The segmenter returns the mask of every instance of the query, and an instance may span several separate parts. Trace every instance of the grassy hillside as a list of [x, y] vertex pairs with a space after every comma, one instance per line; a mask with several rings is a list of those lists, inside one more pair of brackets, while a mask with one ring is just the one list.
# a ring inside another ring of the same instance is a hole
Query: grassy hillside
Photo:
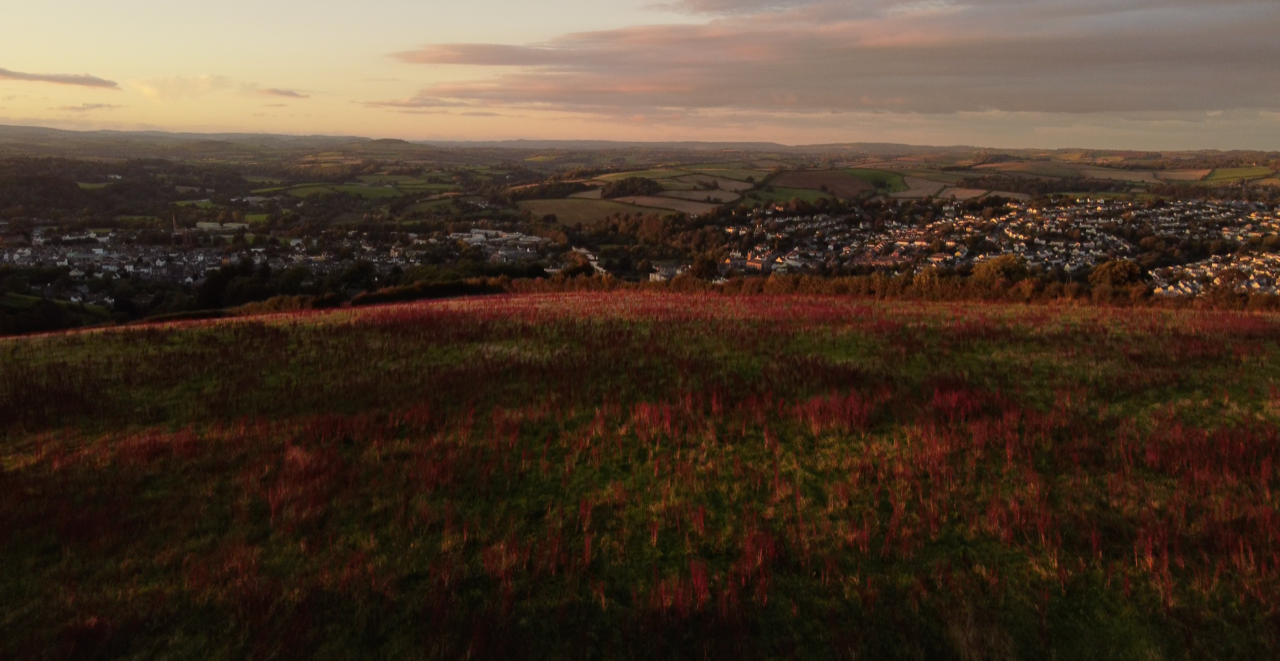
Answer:
[[1204, 312], [899, 303], [803, 296], [733, 297], [632, 293], [509, 296], [137, 328], [0, 341], [0, 601], [0, 658], [644, 658], [1209, 659], [1274, 658], [1280, 646], [1280, 481], [1276, 477], [1280, 317]]

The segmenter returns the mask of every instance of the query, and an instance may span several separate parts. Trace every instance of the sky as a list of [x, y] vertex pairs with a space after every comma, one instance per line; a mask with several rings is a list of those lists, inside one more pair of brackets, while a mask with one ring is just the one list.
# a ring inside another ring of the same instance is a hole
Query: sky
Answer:
[[1280, 149], [1280, 0], [640, 0], [444, 1], [206, 0], [46, 0], [10, 4], [0, 22], [0, 124], [92, 129], [352, 135], [420, 140], [541, 139], [763, 141], [797, 144], [872, 142], [1017, 148], [1174, 149]]

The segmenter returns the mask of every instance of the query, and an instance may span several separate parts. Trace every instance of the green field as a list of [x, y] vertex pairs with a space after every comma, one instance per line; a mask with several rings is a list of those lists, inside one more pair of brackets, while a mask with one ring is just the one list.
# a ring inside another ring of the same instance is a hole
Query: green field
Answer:
[[511, 294], [390, 306], [146, 326], [0, 341], [0, 596], [0, 659], [1042, 659], [1119, 661], [1273, 659], [1280, 653], [1280, 403], [1280, 319], [1277, 315], [1015, 304], [891, 302], [845, 295], [788, 295], [786, 278], [770, 280], [761, 295], [681, 294], [665, 291]]
[[671, 178], [666, 178], [659, 181], [665, 191], [689, 191], [697, 189], [697, 185], [690, 182], [679, 181]]
[[[34, 296], [17, 294], [10, 292], [0, 292], [0, 335], [24, 333], [62, 327], [77, 327], [103, 323], [110, 321], [110, 315], [107, 310], [95, 305], [82, 305], [63, 300], [49, 300]], [[0, 625], [0, 634], [4, 626]]]
[[[1058, 194], [1074, 198], [1078, 200], [1097, 199], [1124, 200], [1150, 200], [1159, 199], [1158, 196], [1145, 193], [1100, 192], [1081, 192], [1065, 191]], [[999, 192], [993, 192], [992, 195], [999, 195]]]
[[456, 185], [452, 184], [430, 183], [402, 183], [395, 186], [399, 189], [407, 193], [428, 192], [438, 193], [454, 191], [458, 189]]
[[759, 169], [751, 163], [738, 161], [739, 162], [705, 163], [679, 166], [681, 170], [695, 171], [707, 169], [714, 170], [747, 170], [754, 171]]
[[245, 222], [252, 224], [264, 223], [269, 219], [269, 214], [263, 213], [259, 213], [255, 214], [245, 214]]
[[757, 182], [760, 182], [767, 178], [770, 172], [761, 170], [747, 169], [702, 168], [701, 168], [686, 168], [689, 172], [708, 175], [741, 181], [747, 181], [749, 178]]
[[975, 172], [984, 173], [998, 173], [1021, 174], [1046, 177], [1067, 178], [1077, 178], [1081, 176], [1079, 170], [1063, 164], [1043, 161], [1020, 161], [994, 164], [975, 168]]
[[534, 200], [522, 201], [517, 204], [521, 210], [529, 210], [536, 219], [549, 214], [556, 215], [558, 222], [564, 224], [589, 223], [597, 221], [616, 213], [652, 212], [654, 210], [606, 200], [578, 199], [555, 199], [551, 200]]
[[976, 177], [981, 175], [970, 173], [948, 172], [944, 171], [911, 169], [895, 170], [895, 172], [903, 176], [911, 176], [931, 181], [955, 185], [960, 184], [967, 179]]
[[890, 194], [905, 191], [909, 189], [901, 174], [889, 171], [870, 169], [846, 169], [841, 172], [855, 176], [874, 185], [878, 189]]
[[95, 190], [104, 188], [109, 184], [103, 183], [85, 183], [81, 182], [77, 184], [79, 188], [87, 190]]
[[363, 175], [356, 178], [362, 183], [388, 184], [409, 184], [423, 181], [412, 176], [379, 174], [377, 175]]
[[615, 181], [633, 177], [653, 179], [661, 179], [686, 175], [688, 172], [682, 170], [664, 169], [657, 170], [646, 170], [609, 174], [595, 178], [599, 181]]
[[287, 192], [291, 195], [298, 197], [307, 197], [313, 195], [327, 195], [339, 193], [345, 193], [369, 199], [381, 199], [401, 196], [405, 194], [398, 189], [379, 186], [366, 186], [350, 184], [327, 185], [321, 184], [309, 184], [290, 188]]
[[1226, 181], [1246, 179], [1264, 178], [1272, 174], [1272, 170], [1267, 167], [1247, 167], [1243, 168], [1222, 168], [1213, 170], [1203, 181], [1209, 182], [1220, 183]]
[[28, 309], [41, 299], [34, 296], [30, 296], [20, 295], [9, 292], [0, 293], [0, 306], [6, 307], [12, 309]]

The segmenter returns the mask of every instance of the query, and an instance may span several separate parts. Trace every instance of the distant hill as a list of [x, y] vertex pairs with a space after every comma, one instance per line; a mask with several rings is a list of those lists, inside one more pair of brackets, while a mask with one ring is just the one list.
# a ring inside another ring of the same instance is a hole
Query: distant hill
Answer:
[[636, 150], [721, 151], [772, 152], [806, 154], [837, 152], [869, 154], [896, 154], [930, 152], [971, 152], [979, 148], [966, 146], [936, 146], [883, 143], [861, 143], [790, 145], [772, 142], [627, 141], [585, 140], [426, 141], [409, 141], [391, 138], [377, 139], [355, 136], [293, 135], [249, 133], [202, 133], [147, 131], [74, 131], [41, 127], [0, 125], [0, 153], [71, 149], [80, 150], [93, 147], [128, 148], [175, 148], [181, 146], [186, 150], [206, 151], [218, 147], [239, 149], [245, 146], [288, 150], [359, 149], [415, 151], [425, 149], [491, 149], [536, 151], [555, 150], [580, 151]]
[[828, 159], [884, 159], [923, 156], [942, 162], [1016, 160], [1089, 160], [1110, 164], [1158, 159], [1232, 156], [1255, 161], [1280, 158], [1280, 154], [1257, 152], [1146, 152], [1060, 149], [1055, 150], [1029, 149], [997, 150], [965, 145], [939, 146], [886, 143], [836, 143], [792, 145], [770, 142], [626, 141], [588, 140], [413, 141], [400, 139], [347, 136], [141, 131], [74, 131], [40, 127], [0, 125], [0, 157], [45, 156], [105, 158], [164, 158], [257, 163], [273, 160], [290, 160], [320, 152], [334, 152], [355, 158], [420, 160], [453, 165], [481, 165], [512, 162], [557, 151], [557, 163], [580, 166], [614, 165], [620, 156], [636, 156], [631, 162], [695, 161], [723, 155], [730, 160], [784, 158], [792, 156], [803, 161]]
[[804, 153], [808, 154], [838, 151], [868, 154], [892, 154], [947, 151], [970, 152], [980, 149], [972, 146], [949, 146], [945, 147], [884, 143], [863, 143], [792, 145], [770, 142], [699, 142], [695, 141], [655, 142], [585, 140], [530, 140], [518, 139], [502, 141], [421, 141], [434, 146], [453, 148], [483, 148], [545, 150], [605, 150], [628, 149], [664, 149], [698, 151], [730, 151]]

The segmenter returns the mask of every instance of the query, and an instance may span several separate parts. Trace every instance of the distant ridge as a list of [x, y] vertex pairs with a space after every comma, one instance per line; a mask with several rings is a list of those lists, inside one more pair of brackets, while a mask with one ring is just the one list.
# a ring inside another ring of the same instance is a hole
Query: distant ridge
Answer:
[[966, 145], [939, 146], [892, 143], [826, 143], [802, 145], [788, 145], [771, 142], [632, 141], [586, 140], [544, 140], [522, 139], [487, 141], [411, 140], [354, 136], [270, 134], [264, 133], [211, 133], [107, 130], [79, 131], [34, 126], [0, 125], [0, 156], [41, 156], [180, 157], [196, 151], [207, 155], [220, 149], [241, 155], [250, 150], [277, 150], [281, 153], [315, 151], [345, 151], [362, 152], [375, 156], [396, 154], [406, 157], [424, 156], [441, 157], [451, 151], [454, 159], [467, 158], [458, 153], [464, 150], [486, 150], [519, 152], [635, 150], [697, 152], [745, 152], [756, 158], [773, 153], [810, 156], [843, 156], [858, 155], [876, 157], [987, 152], [1041, 156], [1053, 153], [1086, 152], [1129, 155], [1190, 154], [1277, 154], [1273, 152], [1237, 150], [1155, 151], [1148, 152], [1085, 148], [1038, 149], [1033, 148], [1003, 149]]
[[420, 141], [416, 142], [446, 148], [485, 148], [539, 150], [601, 150], [624, 149], [664, 149], [698, 151], [738, 151], [761, 152], [816, 153], [839, 151], [872, 154], [913, 152], [974, 151], [981, 148], [969, 146], [949, 146], [945, 147], [888, 143], [841, 143], [802, 145], [788, 145], [771, 142], [632, 141], [580, 140], [537, 140], [517, 139], [500, 141]]
[[175, 146], [179, 143], [201, 143], [222, 142], [231, 145], [249, 145], [278, 148], [317, 148], [362, 145], [367, 146], [402, 148], [538, 150], [582, 150], [599, 151], [630, 149], [700, 151], [736, 151], [797, 153], [852, 152], [871, 154], [905, 153], [925, 151], [973, 151], [980, 148], [965, 146], [944, 147], [885, 143], [860, 143], [800, 145], [788, 145], [772, 142], [632, 141], [584, 140], [539, 140], [521, 139], [494, 141], [474, 141], [406, 140], [394, 138], [376, 139], [358, 136], [298, 135], [252, 133], [211, 133], [101, 130], [79, 131], [29, 126], [0, 125], [0, 145], [22, 142], [29, 146], [39, 145], [49, 147], [57, 143], [146, 143]]

